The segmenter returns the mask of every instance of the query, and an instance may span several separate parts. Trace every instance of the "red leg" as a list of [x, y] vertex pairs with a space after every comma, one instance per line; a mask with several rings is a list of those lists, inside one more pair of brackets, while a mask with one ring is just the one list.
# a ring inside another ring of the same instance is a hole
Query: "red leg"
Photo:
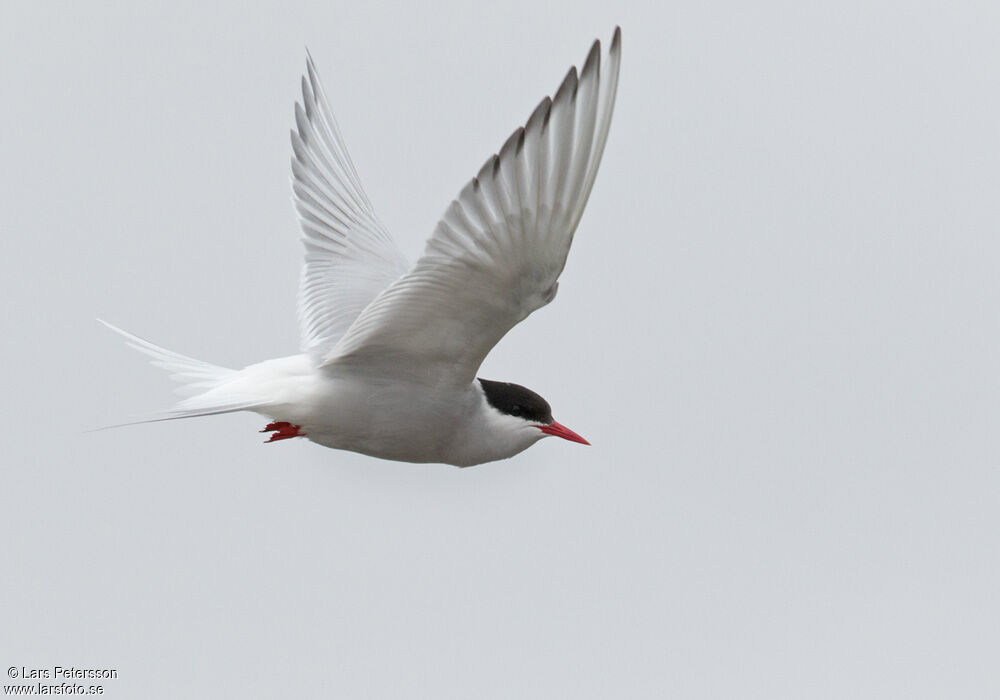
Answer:
[[259, 432], [274, 432], [266, 442], [267, 443], [297, 437], [305, 436], [305, 432], [301, 432], [301, 426], [296, 425], [286, 422], [272, 422]]

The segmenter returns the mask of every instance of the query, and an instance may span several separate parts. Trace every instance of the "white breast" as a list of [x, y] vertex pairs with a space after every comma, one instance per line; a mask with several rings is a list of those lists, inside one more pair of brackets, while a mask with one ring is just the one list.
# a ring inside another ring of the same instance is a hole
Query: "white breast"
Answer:
[[408, 462], [433, 462], [467, 466], [510, 457], [524, 450], [543, 436], [541, 432], [516, 419], [502, 415], [487, 405], [478, 383], [458, 392], [374, 377], [340, 376], [301, 362], [290, 362], [282, 367], [265, 367], [260, 370], [262, 380], [271, 380], [273, 374], [288, 371], [279, 396], [259, 413], [278, 421], [286, 421], [300, 426], [308, 439], [328, 447], [353, 451], [380, 458]]

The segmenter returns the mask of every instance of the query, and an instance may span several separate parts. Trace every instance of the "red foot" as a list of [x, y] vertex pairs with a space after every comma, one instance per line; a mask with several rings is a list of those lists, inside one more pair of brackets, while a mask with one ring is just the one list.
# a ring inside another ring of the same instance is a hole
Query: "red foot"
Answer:
[[301, 426], [296, 425], [286, 422], [271, 422], [264, 429], [259, 432], [263, 433], [273, 431], [275, 432], [265, 443], [296, 437], [304, 437], [306, 433], [300, 432]]

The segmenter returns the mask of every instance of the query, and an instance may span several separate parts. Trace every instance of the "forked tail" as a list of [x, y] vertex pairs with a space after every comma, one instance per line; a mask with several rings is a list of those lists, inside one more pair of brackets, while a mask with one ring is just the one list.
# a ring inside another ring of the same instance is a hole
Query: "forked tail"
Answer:
[[170, 378], [181, 385], [174, 390], [179, 394], [186, 397], [160, 416], [134, 422], [142, 423], [218, 414], [259, 408], [263, 403], [259, 397], [251, 397], [241, 390], [243, 382], [237, 381], [242, 372], [197, 360], [163, 348], [131, 334], [100, 319], [96, 320], [125, 338], [129, 346], [150, 357], [151, 364], [170, 372]]

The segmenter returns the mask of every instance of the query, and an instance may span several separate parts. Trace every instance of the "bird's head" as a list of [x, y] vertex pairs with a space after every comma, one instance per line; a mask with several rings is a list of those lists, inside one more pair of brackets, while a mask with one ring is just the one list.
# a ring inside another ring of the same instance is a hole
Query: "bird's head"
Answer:
[[591, 444], [581, 436], [554, 420], [548, 402], [538, 394], [518, 384], [479, 379], [486, 402], [492, 410], [494, 425], [512, 433], [519, 433], [532, 442], [549, 435], [588, 445]]

